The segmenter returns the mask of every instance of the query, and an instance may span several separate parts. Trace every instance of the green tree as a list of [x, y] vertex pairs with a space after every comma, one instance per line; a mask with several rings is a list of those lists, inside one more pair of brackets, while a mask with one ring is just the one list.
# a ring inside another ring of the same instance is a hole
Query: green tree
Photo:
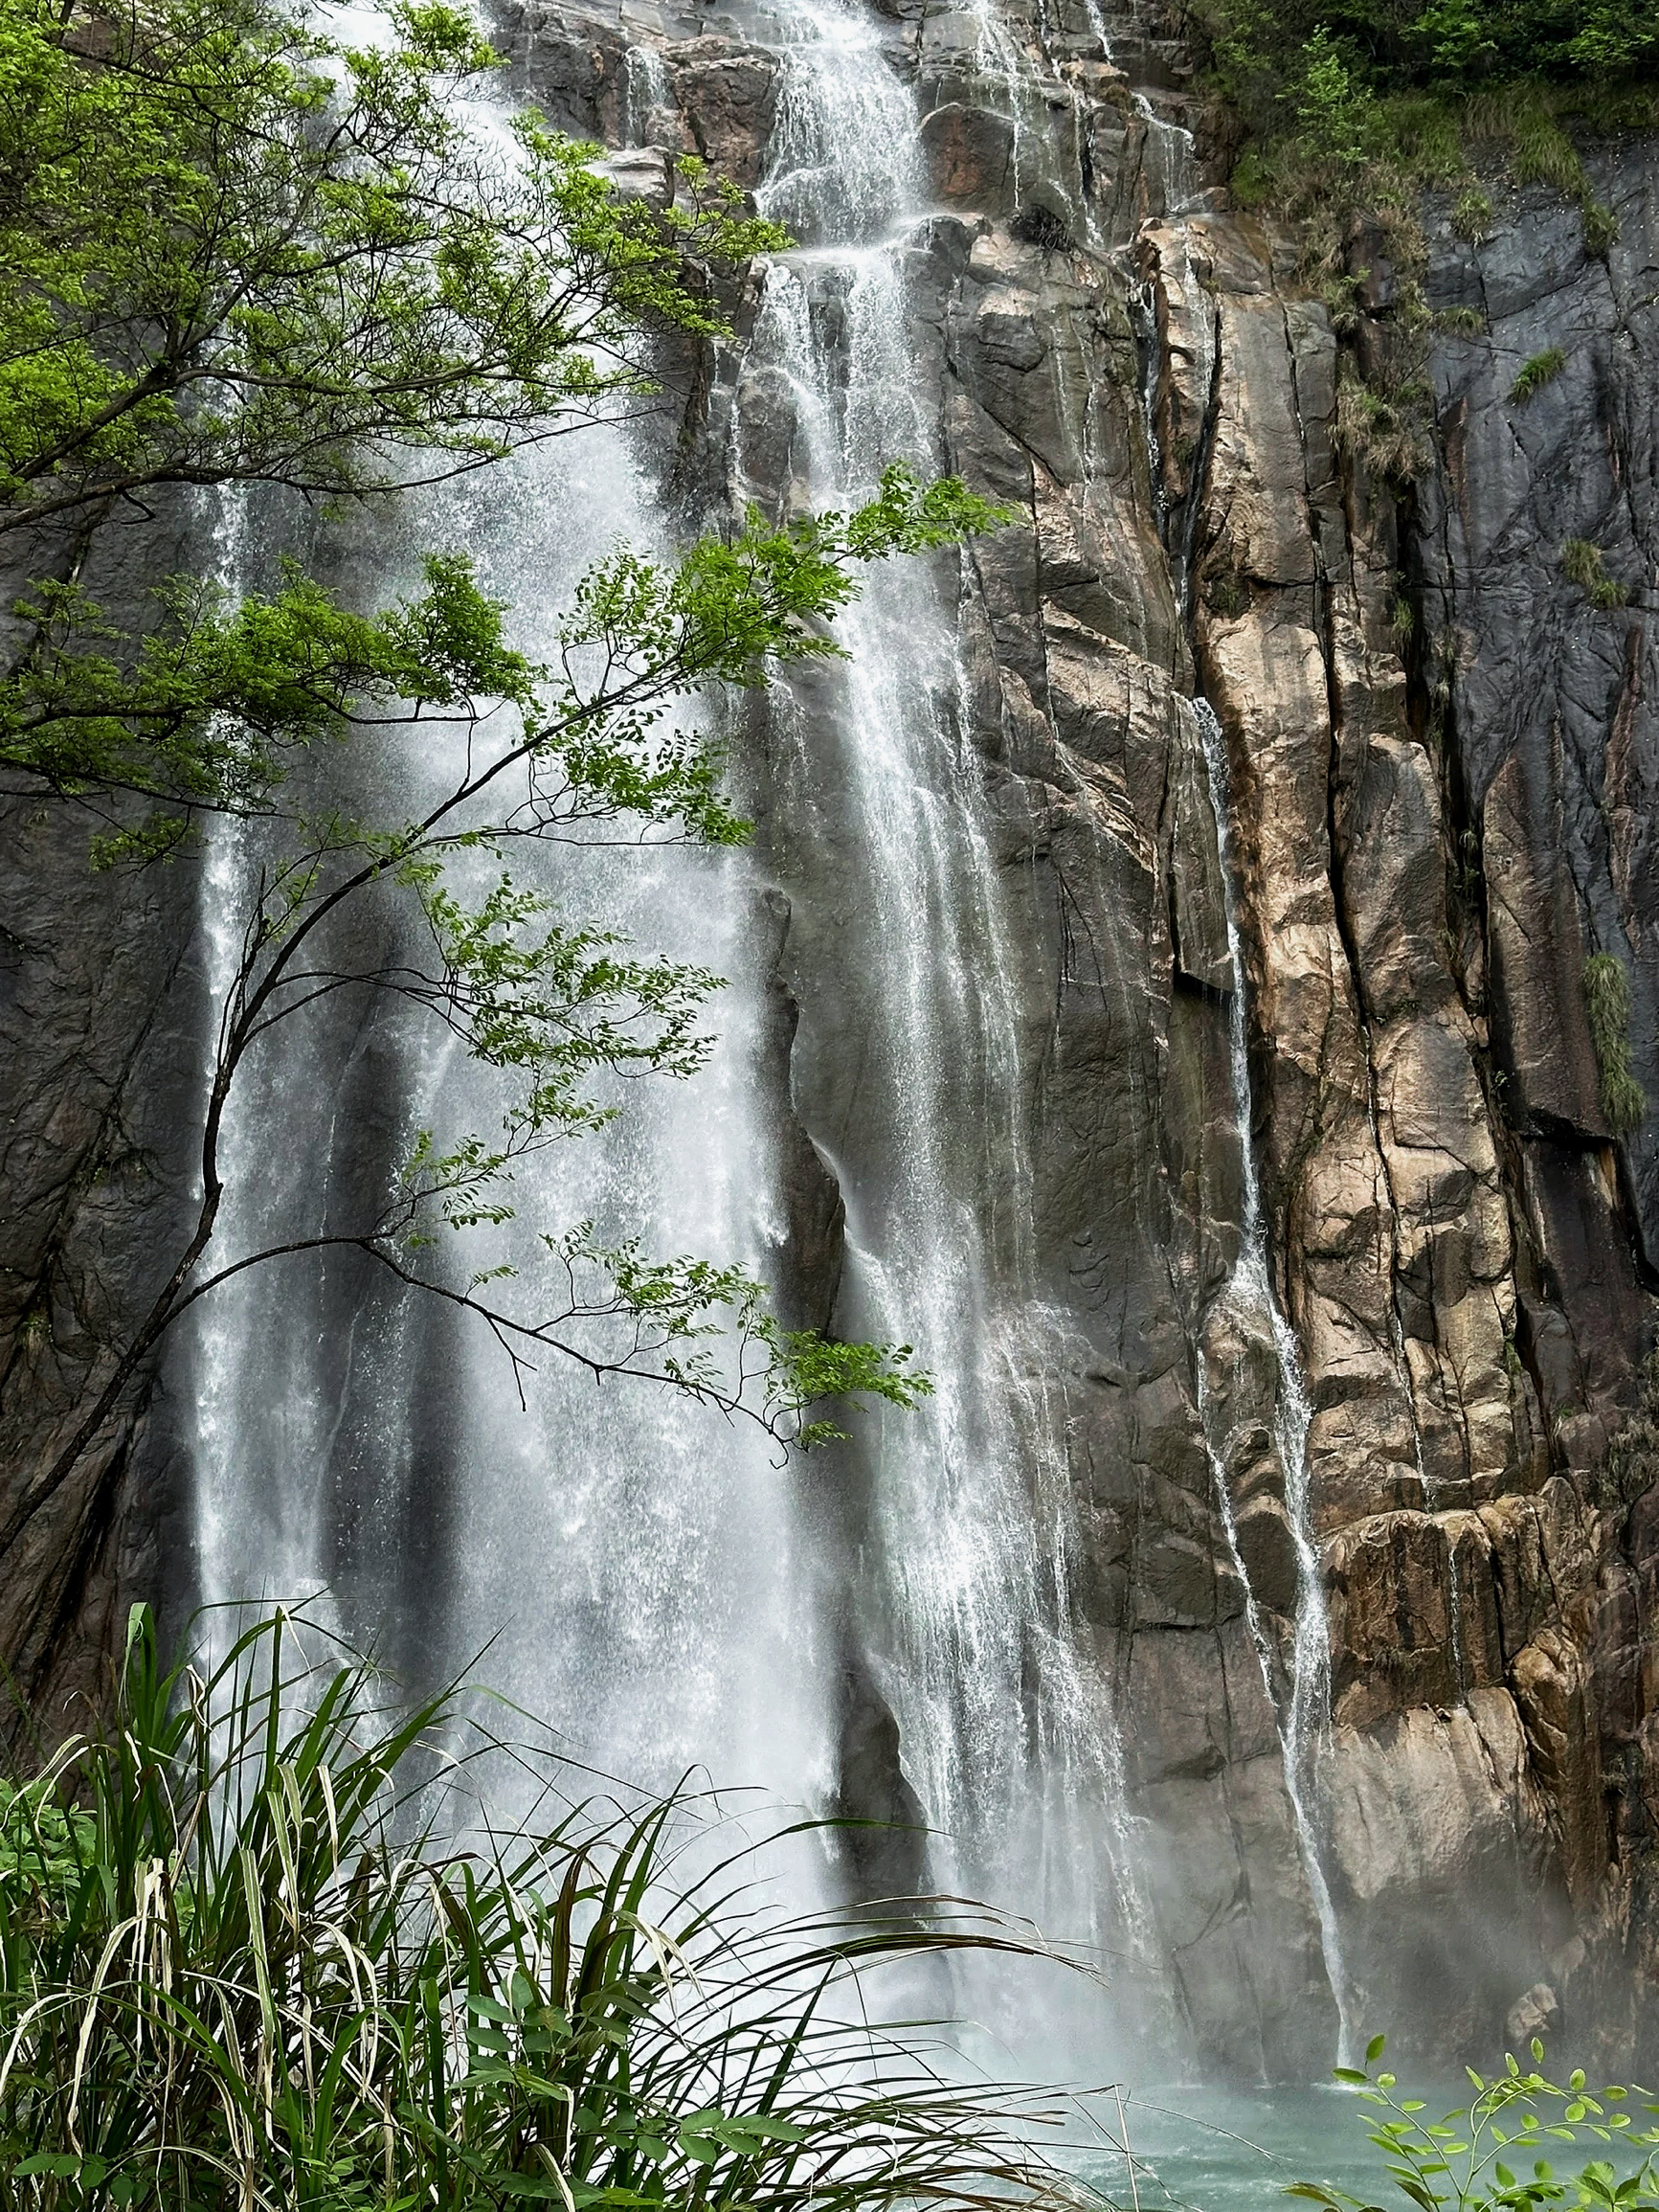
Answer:
[[779, 241], [773, 227], [744, 218], [735, 195], [691, 164], [681, 202], [662, 214], [615, 193], [594, 165], [594, 148], [557, 136], [532, 109], [515, 115], [504, 147], [474, 141], [460, 119], [462, 95], [500, 62], [463, 13], [418, 0], [390, 6], [384, 47], [348, 49], [260, 0], [0, 0], [0, 530], [13, 533], [60, 518], [97, 516], [168, 484], [284, 483], [314, 496], [360, 493], [486, 463], [515, 445], [570, 431], [612, 398], [650, 388], [646, 347], [657, 327], [704, 334], [720, 327], [687, 259], [729, 260]]
[[[463, 555], [431, 555], [422, 592], [375, 616], [354, 612], [290, 561], [276, 591], [236, 601], [198, 577], [164, 584], [145, 635], [113, 632], [77, 579], [80, 551], [116, 507], [170, 484], [273, 484], [355, 502], [496, 459], [647, 389], [653, 330], [706, 335], [720, 327], [703, 267], [780, 242], [693, 168], [687, 207], [661, 215], [613, 193], [584, 148], [520, 113], [507, 165], [480, 152], [452, 118], [457, 85], [495, 61], [466, 21], [445, 7], [393, 6], [385, 49], [344, 50], [272, 9], [211, 0], [153, 0], [123, 14], [0, 0], [0, 98], [16, 145], [0, 218], [0, 524], [59, 532], [68, 557], [23, 597], [24, 646], [0, 680], [0, 769], [11, 793], [43, 793], [90, 814], [101, 866], [152, 863], [217, 815], [261, 822], [266, 860], [224, 1004], [200, 1138], [201, 1202], [190, 1237], [57, 1456], [13, 1501], [0, 1531], [3, 1551], [82, 1460], [179, 1315], [244, 1268], [340, 1244], [472, 1314], [521, 1369], [549, 1348], [601, 1374], [649, 1375], [799, 1442], [824, 1434], [816, 1402], [863, 1390], [908, 1405], [926, 1388], [904, 1348], [836, 1344], [780, 1327], [742, 1269], [596, 1247], [584, 1224], [547, 1231], [545, 1280], [532, 1291], [498, 1262], [459, 1277], [431, 1253], [437, 1232], [500, 1227], [517, 1160], [610, 1117], [591, 1090], [597, 1072], [688, 1074], [707, 1050], [697, 1018], [717, 979], [682, 961], [635, 956], [605, 926], [571, 923], [512, 874], [511, 853], [627, 821], [630, 839], [739, 843], [749, 829], [722, 799], [720, 744], [672, 725], [687, 695], [763, 684], [775, 668], [838, 651], [828, 627], [870, 560], [944, 546], [999, 519], [953, 480], [925, 487], [898, 467], [866, 508], [770, 528], [757, 514], [662, 565], [619, 550], [582, 579], [549, 666], [517, 653]], [[227, 1108], [249, 1057], [342, 992], [413, 1004], [503, 1077], [500, 1129], [424, 1136], [371, 1218], [213, 1263]], [[410, 721], [465, 731], [454, 781], [413, 820], [365, 822], [328, 800], [330, 741]], [[399, 900], [424, 953], [390, 966], [341, 961], [347, 909]]]

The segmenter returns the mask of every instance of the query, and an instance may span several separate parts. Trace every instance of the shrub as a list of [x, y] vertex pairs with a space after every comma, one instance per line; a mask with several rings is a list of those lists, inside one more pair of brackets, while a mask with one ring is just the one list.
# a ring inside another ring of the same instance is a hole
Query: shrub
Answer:
[[1479, 185], [1471, 185], [1461, 192], [1452, 208], [1451, 218], [1452, 227], [1457, 236], [1470, 242], [1478, 243], [1491, 235], [1493, 217], [1493, 204], [1489, 193]]
[[1303, 149], [1316, 159], [1351, 169], [1363, 164], [1375, 126], [1375, 104], [1365, 84], [1352, 73], [1326, 26], [1321, 23], [1302, 50], [1303, 68], [1296, 111]]
[[1616, 610], [1627, 603], [1628, 594], [1624, 586], [1604, 574], [1603, 553], [1594, 543], [1582, 539], [1569, 539], [1562, 544], [1561, 564], [1568, 580], [1583, 588], [1595, 605], [1604, 611]]
[[[1020, 1950], [986, 1919], [831, 1920], [782, 1928], [744, 1904], [753, 1841], [743, 1836], [723, 1866], [716, 1827], [685, 1800], [596, 1808], [558, 1797], [572, 1771], [474, 1726], [453, 1693], [405, 1710], [368, 1664], [335, 1648], [312, 1665], [281, 1613], [256, 1624], [207, 1676], [158, 1662], [152, 1623], [136, 1610], [109, 1732], [65, 1744], [40, 1775], [6, 1794], [0, 1833], [0, 2195], [10, 2212], [492, 2212], [510, 2204], [723, 2212], [862, 2212], [918, 2202], [982, 2210], [1077, 2195], [1029, 2144], [1040, 2099], [950, 2080], [903, 2037], [869, 2026], [861, 1967], [968, 1943]], [[482, 1814], [482, 1792], [504, 1780], [544, 1792], [528, 1823], [504, 1836]]]
[[1613, 955], [1598, 954], [1585, 960], [1583, 982], [1590, 1028], [1600, 1072], [1600, 1097], [1609, 1126], [1617, 1136], [1627, 1133], [1639, 1125], [1648, 1111], [1645, 1094], [1631, 1072], [1628, 1035], [1629, 1003], [1627, 979], [1623, 963]]
[[[1420, 2096], [1396, 2097], [1397, 2079], [1390, 2071], [1372, 2072], [1386, 2045], [1380, 2035], [1369, 2043], [1364, 2068], [1337, 2067], [1334, 2077], [1357, 2088], [1367, 2137], [1380, 2151], [1395, 2187], [1421, 2212], [1541, 2212], [1546, 2204], [1570, 2212], [1591, 2207], [1635, 2212], [1653, 2205], [1659, 2183], [1659, 2131], [1626, 2109], [1634, 2092], [1621, 2084], [1590, 2089], [1584, 2072], [1576, 2069], [1561, 2087], [1539, 2072], [1545, 2048], [1536, 2038], [1529, 2048], [1535, 2065], [1524, 2072], [1512, 2053], [1503, 2071], [1491, 2081], [1467, 2068], [1475, 2096], [1438, 2122], [1421, 2117], [1428, 2108]], [[1592, 2157], [1577, 2176], [1557, 2175], [1550, 2159], [1532, 2156], [1544, 2150], [1557, 2156], [1561, 2143], [1600, 2145], [1614, 2153], [1643, 2152], [1641, 2158]], [[1324, 2182], [1294, 2183], [1288, 2192], [1338, 2212], [1360, 2212], [1369, 2202]], [[1637, 2109], [1649, 2121], [1659, 2108], [1648, 2102]], [[1530, 2161], [1530, 2175], [1515, 2171]]]
[[1552, 347], [1527, 360], [1514, 380], [1509, 395], [1512, 404], [1524, 404], [1536, 393], [1561, 373], [1566, 365], [1567, 356], [1560, 347]]
[[1619, 237], [1618, 221], [1611, 210], [1590, 198], [1585, 198], [1582, 210], [1583, 241], [1586, 254], [1593, 259], [1604, 259]]

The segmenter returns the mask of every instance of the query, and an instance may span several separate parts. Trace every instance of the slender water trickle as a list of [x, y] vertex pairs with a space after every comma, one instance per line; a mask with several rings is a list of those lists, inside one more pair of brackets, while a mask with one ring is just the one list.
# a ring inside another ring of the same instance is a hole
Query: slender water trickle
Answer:
[[[1157, 188], [1148, 213], [1153, 216], [1176, 214], [1191, 204], [1196, 192], [1195, 175], [1196, 139], [1192, 130], [1158, 116], [1145, 92], [1134, 92], [1131, 103], [1143, 127], [1144, 155]], [[1108, 23], [1098, 0], [1085, 0], [1089, 29], [1099, 44], [1103, 60], [1112, 61], [1113, 55]]]
[[1195, 135], [1186, 127], [1158, 116], [1144, 93], [1133, 95], [1133, 110], [1144, 125], [1146, 153], [1156, 187], [1157, 214], [1176, 214], [1189, 204], [1194, 195], [1192, 176], [1196, 148]]
[[1012, 135], [1011, 167], [1016, 203], [1021, 201], [1030, 163], [1025, 142], [1029, 134], [1025, 112], [1031, 70], [994, 0], [975, 0], [973, 11], [977, 27], [975, 66], [981, 76], [1000, 81], [1006, 96]]
[[[1275, 1440], [1296, 1565], [1296, 1599], [1288, 1666], [1281, 1667], [1244, 1558], [1226, 1466], [1208, 1421], [1214, 1394], [1203, 1328], [1198, 1337], [1199, 1408], [1226, 1540], [1245, 1595], [1248, 1627], [1278, 1724], [1287, 1793], [1339, 2024], [1339, 2064], [1350, 2061], [1349, 1985], [1320, 1834], [1318, 1759], [1330, 1728], [1330, 1645], [1323, 1584], [1311, 1513], [1309, 1446], [1312, 1413], [1295, 1333], [1275, 1294], [1255, 1152], [1243, 950], [1237, 917], [1237, 881], [1232, 860], [1230, 785], [1224, 735], [1212, 705], [1200, 695], [1193, 698], [1216, 833], [1233, 990], [1229, 1003], [1229, 1070], [1241, 1160], [1240, 1251], [1222, 1298], [1247, 1330], [1265, 1328], [1273, 1352]], [[1143, 416], [1150, 481], [1160, 531], [1168, 545], [1178, 613], [1190, 621], [1197, 530], [1213, 414], [1219, 343], [1213, 322], [1198, 321], [1206, 350], [1196, 381], [1206, 395], [1206, 418], [1192, 459], [1185, 502], [1172, 530], [1155, 423], [1161, 356], [1150, 284], [1133, 301], [1143, 362]]]
[[[1250, 1630], [1279, 1723], [1285, 1780], [1306, 1877], [1318, 1921], [1323, 1958], [1339, 2020], [1338, 2064], [1351, 2064], [1349, 1981], [1341, 1952], [1340, 1932], [1324, 1866], [1318, 1817], [1318, 1757], [1329, 1727], [1330, 1647], [1322, 1574], [1312, 1528], [1308, 1443], [1312, 1414], [1293, 1329], [1274, 1292], [1254, 1146], [1243, 950], [1237, 921], [1225, 743], [1219, 720], [1206, 699], [1193, 702], [1199, 729], [1218, 839], [1228, 949], [1235, 982], [1229, 1005], [1229, 1063], [1241, 1155], [1240, 1253], [1223, 1297], [1246, 1321], [1266, 1321], [1273, 1344], [1276, 1375], [1276, 1440], [1297, 1568], [1297, 1588], [1288, 1687], [1280, 1691], [1271, 1647], [1243, 1558], [1226, 1469], [1212, 1442], [1209, 1447], [1218, 1499], [1232, 1556], [1245, 1591]], [[1201, 1334], [1199, 1340], [1199, 1416], [1206, 1412], [1210, 1385]]]

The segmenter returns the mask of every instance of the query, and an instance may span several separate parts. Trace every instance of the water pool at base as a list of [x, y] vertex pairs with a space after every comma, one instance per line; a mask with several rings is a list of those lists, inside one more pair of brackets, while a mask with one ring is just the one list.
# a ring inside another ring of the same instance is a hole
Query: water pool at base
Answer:
[[[1283, 2195], [1291, 2182], [1326, 2181], [1370, 2201], [1408, 2208], [1385, 2175], [1379, 2155], [1366, 2139], [1364, 2116], [1372, 2108], [1338, 2086], [1238, 2092], [1175, 2085], [1124, 2095], [1124, 2125], [1134, 2164], [1132, 2189], [1121, 2159], [1104, 2162], [1089, 2176], [1121, 2204], [1149, 2212], [1267, 2212], [1293, 2201]], [[1456, 2091], [1424, 2092], [1435, 2115], [1456, 2105]], [[1108, 2099], [1102, 2114], [1115, 2124], [1115, 2105]]]

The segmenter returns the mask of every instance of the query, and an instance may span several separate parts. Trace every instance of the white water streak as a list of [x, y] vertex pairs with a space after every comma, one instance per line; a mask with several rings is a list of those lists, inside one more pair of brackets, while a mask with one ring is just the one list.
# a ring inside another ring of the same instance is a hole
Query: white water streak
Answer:
[[[906, 1772], [940, 1839], [932, 1878], [1017, 1901], [1057, 1933], [1098, 1941], [1139, 1920], [1110, 1689], [1085, 1656], [1069, 1595], [1081, 1565], [1063, 1436], [1062, 1320], [1038, 1298], [1031, 1238], [1031, 1166], [1009, 930], [976, 760], [961, 734], [965, 683], [955, 634], [921, 567], [882, 573], [840, 628], [850, 652], [834, 769], [849, 797], [849, 903], [879, 917], [865, 988], [881, 1021], [864, 1039], [860, 1118], [883, 1132], [886, 1157], [849, 1185], [849, 1318], [858, 1334], [910, 1339], [937, 1391], [919, 1413], [883, 1419], [872, 1485], [886, 1586], [876, 1600], [885, 1648], [882, 1681], [899, 1721]], [[818, 250], [769, 270], [750, 359], [784, 372], [796, 418], [795, 464], [811, 504], [839, 506], [870, 495], [884, 462], [936, 465], [932, 402], [914, 375], [915, 346], [900, 252], [865, 243], [869, 205], [900, 217], [919, 206], [912, 115], [871, 41], [846, 35], [841, 14], [811, 14], [820, 34], [793, 50], [778, 158], [759, 198], [770, 213], [813, 202]], [[855, 204], [818, 197], [818, 155], [858, 118], [880, 119], [881, 135], [845, 149]], [[823, 780], [825, 763], [796, 756], [801, 785]]]
[[[1229, 1006], [1229, 1065], [1241, 1155], [1242, 1192], [1239, 1254], [1224, 1297], [1244, 1317], [1267, 1325], [1274, 1350], [1276, 1374], [1276, 1438], [1297, 1566], [1297, 1591], [1288, 1697], [1279, 1696], [1265, 1626], [1242, 1558], [1225, 1468], [1211, 1444], [1211, 1461], [1229, 1546], [1244, 1588], [1251, 1634], [1261, 1661], [1267, 1694], [1278, 1716], [1286, 1784], [1305, 1873], [1318, 1922], [1323, 1958], [1339, 2020], [1338, 2064], [1352, 2064], [1349, 1987], [1337, 1920], [1324, 1865], [1318, 1811], [1318, 1761], [1328, 1740], [1330, 1714], [1330, 1647], [1322, 1571], [1312, 1528], [1309, 1444], [1312, 1414], [1295, 1334], [1274, 1292], [1254, 1146], [1243, 950], [1237, 922], [1225, 740], [1214, 710], [1200, 697], [1193, 702], [1202, 742], [1222, 871], [1227, 941], [1234, 982]], [[1210, 1389], [1199, 1336], [1199, 1403], [1202, 1415]]]

